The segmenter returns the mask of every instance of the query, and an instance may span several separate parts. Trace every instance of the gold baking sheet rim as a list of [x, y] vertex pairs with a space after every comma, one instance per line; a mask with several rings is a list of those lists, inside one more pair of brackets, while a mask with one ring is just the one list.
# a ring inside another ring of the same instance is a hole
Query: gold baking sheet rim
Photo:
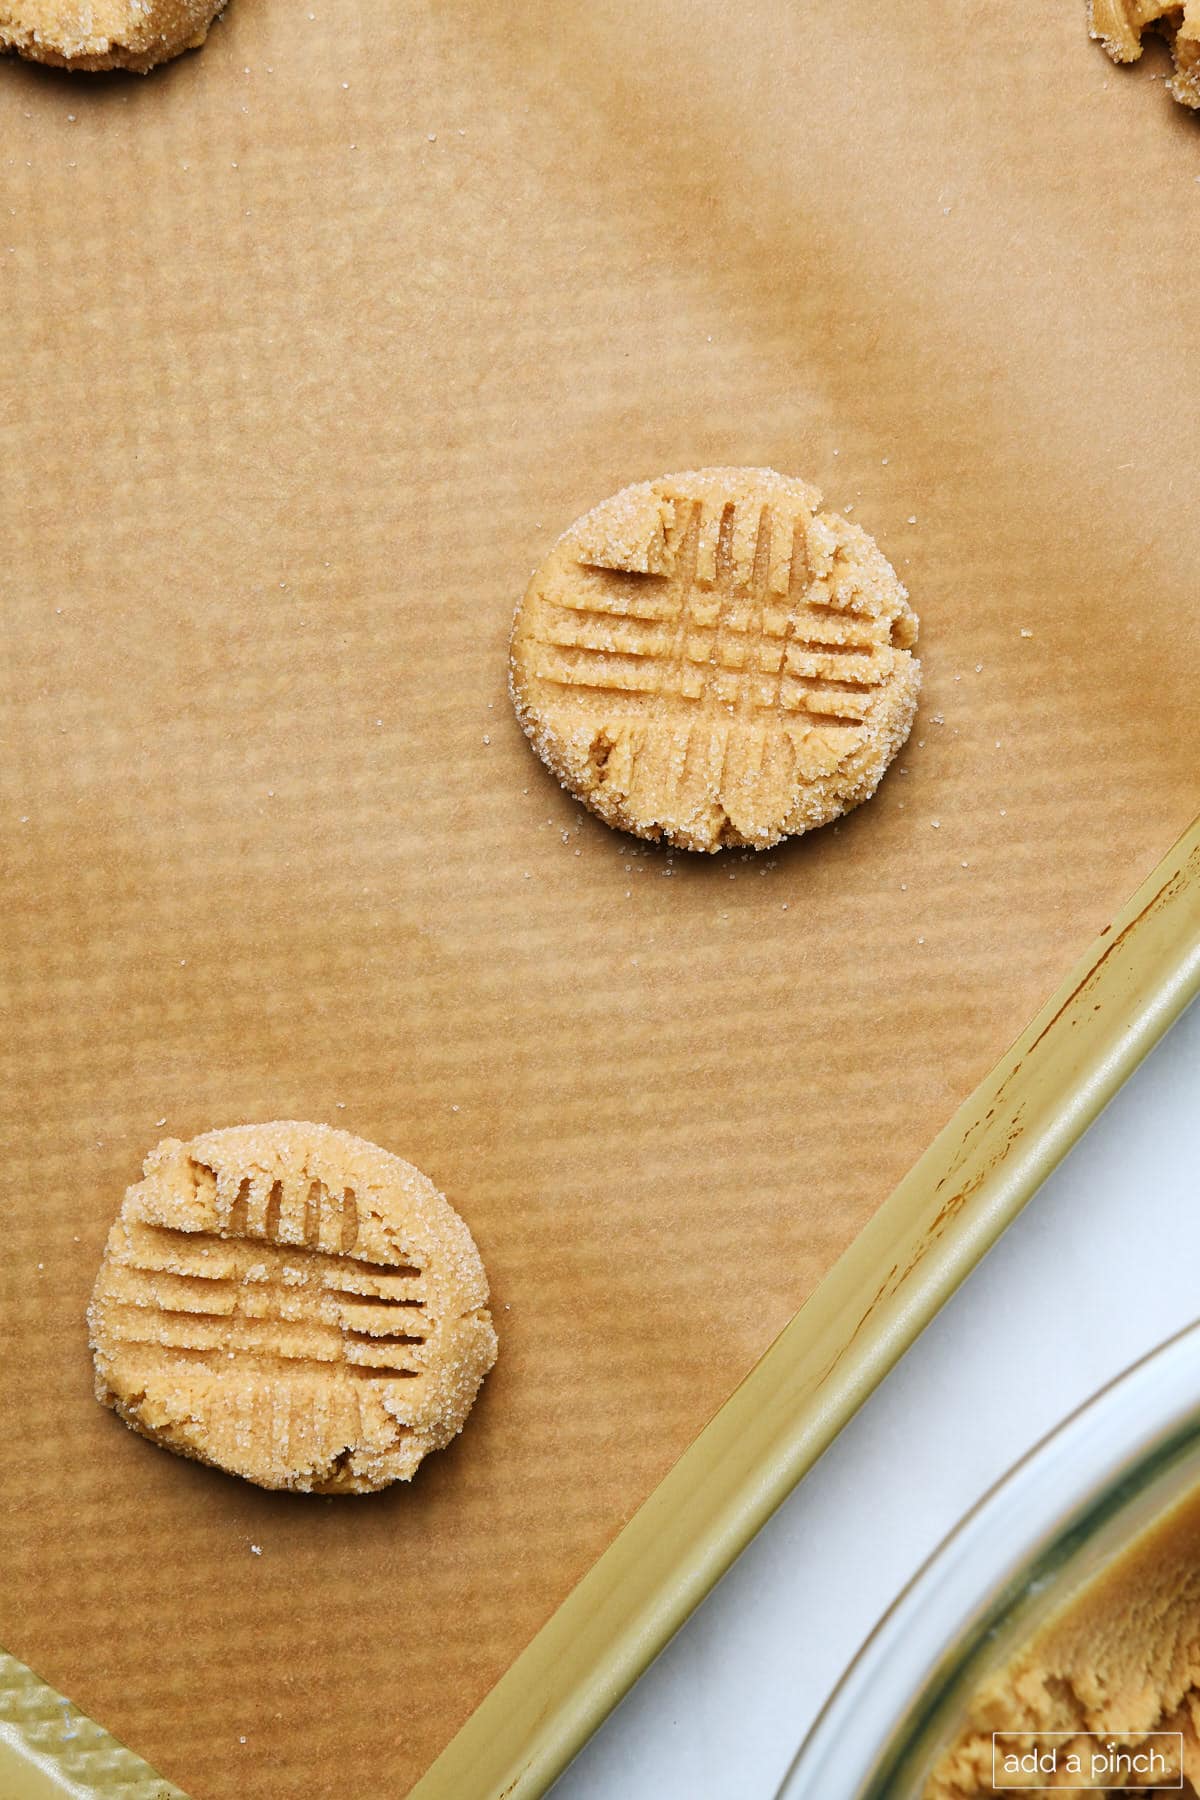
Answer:
[[[1200, 822], [1198, 818], [1076, 965], [1021, 1036], [958, 1111], [793, 1319], [411, 1791], [411, 1800], [533, 1800], [549, 1786], [1176, 1018], [1200, 988]], [[187, 1800], [184, 1795], [20, 1663], [0, 1652], [0, 1795], [13, 1800]]]

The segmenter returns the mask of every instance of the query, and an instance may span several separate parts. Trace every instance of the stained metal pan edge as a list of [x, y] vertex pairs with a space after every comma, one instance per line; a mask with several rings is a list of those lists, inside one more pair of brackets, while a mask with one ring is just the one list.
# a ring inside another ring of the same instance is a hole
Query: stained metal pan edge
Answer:
[[0, 1652], [0, 1795], [5, 1800], [187, 1800], [180, 1790], [163, 1779], [148, 1765], [12, 1657]]
[[[937, 1138], [779, 1337], [413, 1789], [410, 1800], [531, 1800], [542, 1794], [1033, 1193], [1200, 988], [1200, 819], [1193, 824]], [[186, 1796], [12, 1657], [0, 1653], [0, 1793], [4, 1800], [186, 1800]]]

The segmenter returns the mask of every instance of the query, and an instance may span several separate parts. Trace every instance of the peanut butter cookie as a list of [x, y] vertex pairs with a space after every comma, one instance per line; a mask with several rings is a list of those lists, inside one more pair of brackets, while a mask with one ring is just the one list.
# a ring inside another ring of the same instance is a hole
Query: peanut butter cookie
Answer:
[[1175, 64], [1175, 74], [1166, 86], [1178, 103], [1200, 110], [1200, 0], [1126, 0], [1089, 0], [1088, 13], [1090, 36], [1099, 40], [1113, 61], [1124, 63], [1138, 60], [1142, 56], [1144, 31], [1151, 28], [1168, 40]]
[[205, 41], [209, 27], [226, 0], [0, 0], [0, 49], [12, 50], [29, 59], [78, 71], [100, 71], [120, 68], [142, 73]]
[[867, 533], [838, 514], [816, 512], [821, 496], [805, 482], [762, 469], [709, 468], [633, 485], [593, 509], [566, 532], [534, 575], [516, 615], [511, 642], [510, 686], [519, 720], [538, 752], [564, 786], [610, 824], [644, 837], [706, 852], [732, 845], [762, 847], [825, 824], [869, 797], [912, 727], [921, 669], [912, 652], [919, 625], [896, 574]]
[[142, 1180], [129, 1188], [108, 1240], [88, 1312], [98, 1397], [137, 1432], [166, 1447], [267, 1487], [324, 1492], [364, 1492], [410, 1478], [423, 1458], [458, 1434], [496, 1354], [484, 1269], [467, 1226], [423, 1175], [399, 1158], [355, 1136], [326, 1126], [287, 1122], [215, 1130], [186, 1143], [167, 1138], [147, 1156]]

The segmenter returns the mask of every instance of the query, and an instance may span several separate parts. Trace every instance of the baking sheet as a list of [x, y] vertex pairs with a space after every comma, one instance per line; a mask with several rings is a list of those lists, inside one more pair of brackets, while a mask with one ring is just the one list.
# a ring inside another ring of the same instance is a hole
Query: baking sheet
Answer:
[[[0, 67], [0, 264], [7, 352], [0, 388], [5, 668], [4, 1149], [10, 1196], [0, 1287], [4, 1469], [0, 1642], [195, 1797], [402, 1791], [417, 1778], [683, 1451], [1194, 810], [1199, 510], [1191, 504], [1200, 362], [1192, 295], [1200, 139], [1147, 69], [1111, 70], [1074, 16], [928, 5], [867, 24], [834, 8], [600, 5], [553, 19], [534, 8], [232, 5], [205, 49], [147, 79], [87, 80]], [[669, 857], [613, 835], [578, 811], [531, 758], [504, 695], [507, 624], [530, 567], [573, 516], [624, 482], [678, 466], [764, 462], [813, 478], [893, 556], [922, 618], [926, 692], [913, 741], [871, 805], [838, 827], [758, 859]], [[332, 1504], [261, 1494], [141, 1445], [91, 1401], [83, 1311], [109, 1219], [156, 1137], [278, 1115], [329, 1119], [417, 1161], [469, 1218], [493, 1277], [502, 1355], [466, 1434], [405, 1492]]]

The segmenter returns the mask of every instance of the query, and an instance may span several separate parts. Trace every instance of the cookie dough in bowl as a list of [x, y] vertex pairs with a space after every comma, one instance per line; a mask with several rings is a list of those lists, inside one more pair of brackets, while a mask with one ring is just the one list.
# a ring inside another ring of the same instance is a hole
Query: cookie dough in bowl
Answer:
[[870, 797], [912, 727], [921, 678], [914, 648], [919, 624], [897, 575], [869, 536], [839, 513], [818, 512], [819, 493], [805, 482], [762, 468], [706, 468], [636, 484], [599, 505], [569, 528], [535, 573], [516, 614], [511, 642], [510, 683], [518, 718], [537, 751], [564, 786], [612, 826], [688, 849], [763, 848], [831, 821]]

